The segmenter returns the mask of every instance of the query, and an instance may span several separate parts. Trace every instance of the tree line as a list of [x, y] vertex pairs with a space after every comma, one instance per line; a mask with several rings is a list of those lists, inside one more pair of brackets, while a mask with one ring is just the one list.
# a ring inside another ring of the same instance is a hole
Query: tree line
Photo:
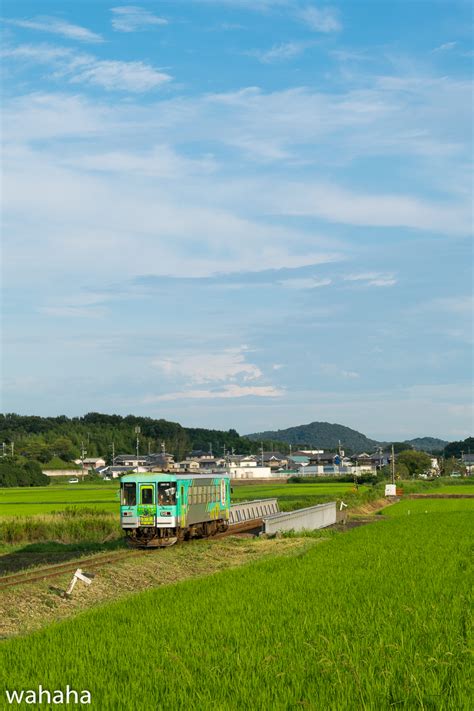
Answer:
[[[227, 431], [198, 428], [185, 428], [178, 423], [146, 417], [110, 415], [90, 412], [82, 417], [69, 418], [65, 416], [52, 417], [24, 416], [11, 413], [0, 415], [0, 443], [4, 443], [4, 454], [11, 454], [46, 464], [56, 457], [67, 463], [81, 457], [83, 450], [86, 457], [103, 456], [108, 463], [112, 463], [112, 446], [116, 454], [135, 453], [137, 436], [139, 440], [139, 452], [143, 454], [159, 452], [164, 441], [167, 452], [172, 453], [176, 459], [182, 459], [193, 450], [211, 451], [216, 457], [234, 451], [241, 454], [257, 454], [262, 444], [240, 436], [234, 428]], [[264, 440], [263, 445], [266, 450], [277, 449], [284, 453], [289, 451], [288, 445]]]

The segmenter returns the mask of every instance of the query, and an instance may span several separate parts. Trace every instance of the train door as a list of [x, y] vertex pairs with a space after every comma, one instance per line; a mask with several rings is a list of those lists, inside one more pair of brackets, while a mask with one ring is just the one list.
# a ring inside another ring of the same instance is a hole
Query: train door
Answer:
[[154, 505], [154, 486], [151, 484], [140, 484], [140, 505]]
[[153, 484], [140, 484], [139, 499], [139, 506], [138, 508], [140, 516], [140, 526], [151, 526], [155, 525], [155, 488]]

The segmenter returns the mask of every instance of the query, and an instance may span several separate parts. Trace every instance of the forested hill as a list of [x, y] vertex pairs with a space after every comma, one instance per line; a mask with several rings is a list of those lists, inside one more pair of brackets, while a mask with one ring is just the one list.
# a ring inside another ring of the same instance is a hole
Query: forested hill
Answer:
[[[113, 443], [116, 454], [125, 453], [134, 453], [136, 449], [136, 436], [135, 429], [139, 426], [140, 453], [161, 451], [161, 442], [165, 443], [166, 450], [171, 453], [178, 459], [184, 458], [191, 450], [201, 449], [207, 452], [211, 446], [214, 455], [222, 455], [224, 450], [245, 454], [259, 452], [260, 442], [254, 442], [242, 437], [233, 429], [226, 431], [191, 428], [185, 428], [179, 424], [162, 419], [156, 419], [145, 417], [110, 415], [95, 413], [90, 413], [82, 417], [69, 418], [65, 416], [53, 417], [25, 416], [14, 414], [0, 414], [0, 443], [5, 442], [7, 454], [11, 451], [12, 442], [15, 454], [46, 463], [54, 456], [69, 462], [80, 455], [83, 444], [88, 457], [101, 456], [110, 459]], [[266, 449], [272, 449], [272, 442], [265, 442]]]
[[376, 441], [368, 438], [361, 433], [346, 426], [324, 422], [312, 422], [312, 423], [275, 431], [268, 431], [246, 435], [247, 438], [255, 441], [266, 440], [274, 440], [297, 446], [304, 446], [323, 449], [336, 449], [340, 440], [343, 450], [349, 453], [371, 452], [380, 444]]
[[426, 452], [436, 452], [443, 451], [446, 446], [448, 445], [448, 441], [443, 440], [438, 438], [430, 437], [421, 437], [408, 440], [406, 440], [406, 444], [410, 445], [413, 449]]

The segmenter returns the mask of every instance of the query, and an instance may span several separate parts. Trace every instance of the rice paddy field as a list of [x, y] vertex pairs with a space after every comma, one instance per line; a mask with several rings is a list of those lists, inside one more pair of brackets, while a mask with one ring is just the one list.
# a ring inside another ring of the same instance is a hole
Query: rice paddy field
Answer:
[[473, 706], [469, 672], [470, 619], [469, 615], [473, 501], [465, 509], [451, 509], [452, 500], [434, 502], [444, 505], [430, 515], [406, 515], [404, 504], [427, 506], [425, 501], [409, 501], [393, 506], [391, 516], [318, 542], [289, 557], [274, 557], [204, 577], [135, 594], [120, 602], [109, 603], [27, 636], [4, 641], [0, 646], [0, 686], [10, 689], [64, 689], [67, 682], [74, 689], [91, 691], [92, 709], [132, 711], [138, 707], [177, 710], [193, 708], [224, 711], [261, 709], [360, 710], [416, 709], [470, 711]]
[[[119, 499], [119, 486], [117, 482], [103, 482], [92, 485], [86, 483], [74, 484], [57, 484], [45, 487], [21, 487], [0, 489], [0, 516], [29, 516], [63, 510], [67, 507], [80, 507], [95, 508], [118, 513]], [[339, 498], [351, 492], [353, 488], [352, 484], [342, 483], [302, 484], [271, 483], [262, 485], [233, 486], [232, 501], [252, 500], [262, 498], [278, 497], [282, 511], [310, 505], [333, 498]], [[359, 487], [360, 492], [366, 487]]]
[[474, 499], [443, 499], [405, 499], [396, 504], [385, 509], [381, 512], [384, 516], [393, 517], [397, 517], [424, 514], [452, 513], [461, 512], [474, 512]]

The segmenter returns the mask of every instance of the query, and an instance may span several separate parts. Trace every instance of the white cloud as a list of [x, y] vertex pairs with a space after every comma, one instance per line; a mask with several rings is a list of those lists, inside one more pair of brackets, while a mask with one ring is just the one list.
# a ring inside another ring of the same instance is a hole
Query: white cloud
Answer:
[[100, 35], [88, 29], [81, 26], [75, 25], [60, 19], [52, 17], [40, 17], [29, 20], [10, 19], [8, 20], [3, 20], [9, 24], [23, 28], [56, 34], [66, 38], [86, 42], [90, 42], [95, 43], [104, 41]]
[[311, 29], [318, 32], [325, 33], [336, 32], [342, 30], [342, 25], [339, 18], [339, 13], [335, 8], [329, 7], [325, 7], [317, 8], [313, 6], [308, 6], [300, 11], [298, 14], [305, 24]]
[[357, 282], [363, 282], [364, 287], [365, 286], [384, 287], [393, 286], [398, 283], [396, 278], [392, 273], [370, 272], [364, 272], [360, 273], [356, 273], [347, 275], [342, 278], [346, 281]]
[[168, 377], [178, 376], [186, 378], [188, 381], [199, 384], [222, 381], [233, 380], [238, 377], [245, 381], [258, 379], [262, 376], [262, 372], [257, 366], [246, 361], [246, 350], [245, 346], [234, 348], [229, 348], [219, 352], [208, 353], [176, 354], [171, 357], [155, 359], [152, 364]]
[[220, 390], [192, 390], [175, 392], [154, 396], [150, 396], [143, 399], [144, 404], [156, 402], [177, 400], [212, 399], [223, 399], [247, 397], [271, 398], [280, 397], [285, 394], [285, 390], [271, 386], [241, 386], [236, 384], [232, 384], [225, 387]]
[[97, 85], [107, 90], [122, 91], [141, 93], [155, 88], [171, 80], [171, 76], [141, 61], [133, 61], [103, 60], [92, 55], [74, 51], [67, 48], [52, 47], [47, 45], [20, 45], [13, 48], [5, 48], [2, 52], [3, 57], [50, 65], [53, 69], [52, 78], [65, 79], [74, 84], [79, 83]]
[[278, 283], [287, 288], [294, 289], [312, 289], [321, 287], [329, 285], [332, 283], [332, 279], [318, 279], [311, 277], [303, 277], [299, 278], [294, 278], [282, 280]]
[[432, 50], [433, 53], [449, 51], [449, 50], [454, 49], [455, 46], [456, 48], [457, 43], [456, 41], [452, 41], [450, 42], [444, 43]]
[[169, 23], [166, 19], [159, 17], [149, 11], [137, 6], [121, 6], [110, 9], [113, 15], [112, 22], [112, 26], [116, 31], [127, 32], [131, 32], [148, 29], [153, 27], [165, 25]]
[[288, 42], [275, 45], [268, 50], [254, 50], [247, 52], [248, 55], [256, 57], [261, 63], [268, 64], [276, 62], [285, 61], [301, 55], [304, 51], [314, 44], [310, 42]]
[[84, 68], [78, 70], [74, 67], [69, 81], [75, 83], [86, 83], [98, 85], [108, 90], [126, 90], [139, 93], [153, 89], [171, 80], [171, 76], [152, 67], [141, 61], [126, 62], [122, 61], [99, 60], [90, 58], [84, 64]]

